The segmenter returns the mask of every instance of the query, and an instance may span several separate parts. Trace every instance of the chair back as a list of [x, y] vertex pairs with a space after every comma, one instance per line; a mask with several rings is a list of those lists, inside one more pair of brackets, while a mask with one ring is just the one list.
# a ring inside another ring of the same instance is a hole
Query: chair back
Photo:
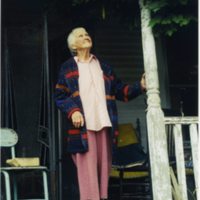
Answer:
[[133, 126], [132, 123], [127, 123], [125, 124], [119, 124], [118, 128], [119, 130], [118, 143], [118, 147], [122, 147], [127, 146], [131, 144], [134, 144], [139, 143], [139, 142], [136, 130]]
[[143, 148], [141, 144], [139, 142], [136, 129], [133, 127], [132, 123], [129, 123], [125, 124], [120, 124], [118, 128], [119, 128], [118, 144], [113, 155], [113, 161], [112, 166], [118, 168], [128, 168], [136, 166], [140, 166], [144, 164], [145, 163], [147, 159], [147, 155], [146, 154], [143, 150]]
[[15, 156], [15, 150], [14, 146], [17, 144], [18, 140], [18, 136], [16, 132], [12, 129], [6, 128], [0, 128], [0, 147], [10, 147], [11, 149], [11, 157], [14, 158]]

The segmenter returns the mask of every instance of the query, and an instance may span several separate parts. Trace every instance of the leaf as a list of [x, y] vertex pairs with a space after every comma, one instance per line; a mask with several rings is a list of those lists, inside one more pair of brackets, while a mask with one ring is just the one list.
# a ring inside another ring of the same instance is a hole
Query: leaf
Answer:
[[171, 22], [173, 21], [169, 18], [165, 18], [167, 19], [163, 19], [161, 22], [161, 24], [165, 25], [173, 23]]
[[162, 18], [159, 17], [151, 19], [149, 25], [150, 27], [154, 27], [155, 25], [160, 24], [161, 20], [161, 19]]
[[172, 21], [176, 23], [177, 24], [179, 24], [183, 17], [182, 15], [176, 15], [178, 16], [173, 16], [172, 19]]
[[179, 25], [179, 26], [183, 26], [188, 25], [193, 18], [191, 16], [187, 16], [179, 15], [177, 16], [173, 16], [172, 21]]
[[162, 0], [158, 1], [148, 2], [148, 3], [147, 7], [153, 12], [155, 13], [162, 9], [164, 7], [168, 5], [167, 1], [165, 0]]
[[182, 26], [186, 26], [188, 23], [189, 25], [190, 19], [188, 18], [186, 18], [182, 20], [179, 25]]
[[165, 34], [169, 36], [172, 36], [173, 34], [174, 33], [178, 30], [176, 28], [172, 28], [165, 31], [167, 32]]

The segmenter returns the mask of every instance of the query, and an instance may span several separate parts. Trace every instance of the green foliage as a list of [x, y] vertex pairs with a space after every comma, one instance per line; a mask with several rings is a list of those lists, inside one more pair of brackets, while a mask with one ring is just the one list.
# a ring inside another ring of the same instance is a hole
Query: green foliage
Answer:
[[163, 34], [163, 33], [169, 36], [171, 36], [182, 27], [188, 25], [192, 22], [197, 21], [197, 0], [150, 0], [148, 1], [147, 2], [147, 7], [151, 12], [151, 20], [149, 25], [152, 27], [155, 35]]
[[148, 3], [148, 7], [152, 12], [156, 13], [157, 12], [164, 7], [168, 5], [168, 2], [165, 0], [161, 0], [159, 1], [149, 1]]

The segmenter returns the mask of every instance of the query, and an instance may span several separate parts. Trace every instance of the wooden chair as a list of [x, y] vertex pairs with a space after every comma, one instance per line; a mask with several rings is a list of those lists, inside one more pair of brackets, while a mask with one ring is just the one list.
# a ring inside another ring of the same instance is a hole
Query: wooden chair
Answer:
[[116, 200], [126, 198], [131, 199], [151, 199], [150, 173], [149, 172], [148, 158], [147, 154], [143, 150], [143, 148], [140, 143], [137, 135], [136, 130], [131, 123], [126, 124], [120, 124], [119, 127], [118, 148], [117, 151], [116, 156], [113, 161], [112, 172], [111, 170], [110, 189], [110, 193], [113, 193], [112, 188], [118, 187], [119, 191], [119, 195], [112, 198]]
[[[18, 184], [16, 180], [16, 175], [24, 175], [25, 172], [29, 173], [38, 172], [36, 173], [41, 173], [42, 177], [43, 191], [44, 191], [43, 195], [42, 195], [41, 194], [39, 199], [42, 200], [49, 200], [48, 186], [47, 173], [47, 168], [44, 166], [30, 166], [26, 165], [28, 166], [12, 166], [0, 167], [0, 172], [3, 177], [4, 177], [6, 200], [11, 200], [12, 197], [14, 197], [14, 200], [18, 200], [17, 188]], [[13, 130], [8, 128], [1, 128], [0, 131], [0, 139], [1, 139], [0, 143], [0, 147], [3, 148], [10, 148], [11, 154], [11, 159], [16, 159], [15, 146], [16, 145], [18, 141], [18, 137], [17, 133]], [[43, 198], [41, 198], [41, 196], [43, 196]], [[30, 198], [33, 199], [35, 198]]]

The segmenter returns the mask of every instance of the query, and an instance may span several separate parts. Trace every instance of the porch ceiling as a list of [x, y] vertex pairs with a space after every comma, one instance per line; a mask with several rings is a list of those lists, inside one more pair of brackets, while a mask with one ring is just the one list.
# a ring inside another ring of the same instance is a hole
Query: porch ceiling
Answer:
[[44, 2], [40, 0], [29, 1], [25, 0], [18, 0], [20, 1], [14, 0], [2, 0], [2, 21], [3, 25], [10, 26], [16, 26], [25, 24], [29, 23], [36, 17], [41, 15], [43, 6], [42, 4]]

